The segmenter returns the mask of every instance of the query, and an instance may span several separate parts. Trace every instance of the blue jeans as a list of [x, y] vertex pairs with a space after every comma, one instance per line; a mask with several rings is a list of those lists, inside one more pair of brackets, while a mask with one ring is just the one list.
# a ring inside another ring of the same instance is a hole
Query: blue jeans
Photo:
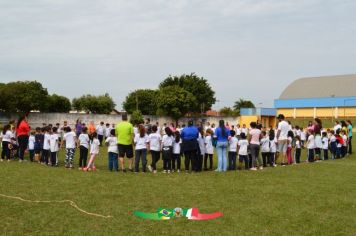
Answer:
[[118, 155], [117, 153], [109, 152], [108, 155], [109, 161], [109, 165], [108, 167], [110, 171], [114, 171], [112, 170], [118, 171], [119, 168], [118, 163]]
[[227, 171], [227, 152], [228, 142], [217, 142], [217, 146], [216, 146], [218, 158], [218, 167], [217, 171], [221, 172], [222, 171]]

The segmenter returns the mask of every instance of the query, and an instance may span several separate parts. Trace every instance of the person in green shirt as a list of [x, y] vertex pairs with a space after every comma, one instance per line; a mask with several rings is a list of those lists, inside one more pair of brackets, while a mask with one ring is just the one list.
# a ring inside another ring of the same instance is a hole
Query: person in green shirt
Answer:
[[353, 130], [353, 126], [351, 121], [349, 120], [347, 120], [348, 130], [348, 141], [349, 149], [348, 151], [351, 156], [352, 153], [352, 146]]
[[133, 145], [134, 131], [133, 126], [132, 124], [128, 122], [128, 118], [127, 114], [123, 114], [122, 117], [122, 122], [118, 123], [115, 129], [118, 141], [119, 158], [122, 171], [126, 172], [124, 161], [125, 156], [128, 158], [129, 168], [130, 171], [133, 172], [133, 166], [132, 168], [134, 154], [133, 149]]

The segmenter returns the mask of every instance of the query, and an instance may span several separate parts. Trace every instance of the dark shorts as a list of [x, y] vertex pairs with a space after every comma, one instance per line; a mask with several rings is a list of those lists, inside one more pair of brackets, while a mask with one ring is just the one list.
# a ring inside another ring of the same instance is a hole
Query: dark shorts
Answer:
[[120, 158], [124, 158], [125, 156], [130, 159], [134, 157], [133, 146], [131, 145], [126, 145], [118, 144], [119, 156]]

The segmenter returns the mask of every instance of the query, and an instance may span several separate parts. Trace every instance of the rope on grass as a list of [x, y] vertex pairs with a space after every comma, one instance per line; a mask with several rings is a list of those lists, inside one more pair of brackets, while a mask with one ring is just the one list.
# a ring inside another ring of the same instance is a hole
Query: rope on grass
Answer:
[[69, 205], [77, 210], [82, 213], [90, 216], [104, 218], [106, 219], [113, 218], [111, 215], [106, 216], [94, 213], [88, 212], [80, 208], [74, 201], [68, 200], [61, 200], [49, 201], [31, 200], [24, 199], [20, 197], [4, 195], [5, 194], [0, 194], [0, 197], [11, 199], [19, 200], [20, 201], [30, 203], [69, 203]]

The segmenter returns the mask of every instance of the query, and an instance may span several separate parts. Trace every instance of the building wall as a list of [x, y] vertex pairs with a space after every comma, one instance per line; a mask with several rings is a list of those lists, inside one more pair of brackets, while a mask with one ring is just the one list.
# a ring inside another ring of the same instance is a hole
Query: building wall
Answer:
[[326, 118], [353, 117], [356, 117], [356, 107], [350, 107], [342, 108], [334, 107], [331, 107], [327, 108], [282, 108], [278, 109], [278, 114], [284, 114], [286, 117], [291, 118], [302, 118], [306, 117], [313, 118], [315, 117]]
[[241, 116], [240, 119], [240, 123], [238, 123], [242, 126], [244, 124], [248, 127], [250, 127], [250, 123], [253, 122], [260, 121], [261, 124], [265, 127], [270, 127], [270, 126], [274, 127], [276, 124], [276, 117], [268, 116]]

